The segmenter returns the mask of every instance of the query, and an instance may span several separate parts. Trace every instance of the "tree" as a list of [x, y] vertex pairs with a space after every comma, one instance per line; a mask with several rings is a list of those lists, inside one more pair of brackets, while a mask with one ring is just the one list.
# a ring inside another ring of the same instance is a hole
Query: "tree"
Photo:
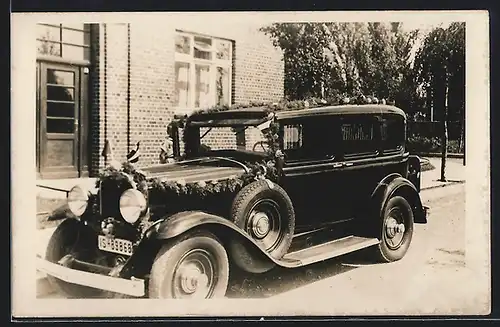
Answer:
[[[465, 23], [455, 22], [446, 29], [440, 27], [433, 30], [426, 36], [422, 47], [418, 51], [415, 62], [415, 68], [418, 79], [425, 87], [428, 93], [432, 94], [431, 100], [433, 105], [442, 112], [441, 120], [442, 122], [442, 138], [441, 145], [442, 149], [441, 164], [441, 181], [446, 181], [446, 159], [447, 155], [449, 108], [453, 108], [453, 113], [457, 112], [464, 117], [463, 113], [464, 104], [465, 70]], [[464, 118], [462, 120], [462, 126], [464, 126]]]
[[262, 29], [271, 39], [274, 45], [282, 49], [285, 63], [285, 93], [288, 99], [303, 99], [309, 96], [328, 98], [343, 94], [353, 96], [363, 94], [385, 98], [398, 99], [408, 109], [413, 106], [416, 91], [415, 80], [411, 74], [410, 61], [410, 53], [415, 43], [417, 32], [403, 32], [400, 23], [385, 24], [381, 23], [327, 23], [276, 23]]
[[329, 38], [322, 24], [312, 23], [275, 23], [270, 26], [260, 29], [272, 39], [274, 46], [281, 48], [284, 55], [285, 81], [285, 96], [291, 100], [322, 96], [322, 88], [326, 81], [327, 77], [325, 71], [330, 71], [330, 65], [324, 54], [324, 49], [327, 47]]

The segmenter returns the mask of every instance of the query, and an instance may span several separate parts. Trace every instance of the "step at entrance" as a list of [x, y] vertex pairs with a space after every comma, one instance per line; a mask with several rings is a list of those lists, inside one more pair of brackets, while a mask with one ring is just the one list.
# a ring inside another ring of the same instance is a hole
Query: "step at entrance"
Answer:
[[376, 238], [368, 238], [350, 235], [350, 236], [345, 237], [321, 244], [286, 254], [282, 259], [284, 261], [295, 262], [300, 261], [302, 265], [310, 264], [328, 259], [359, 250], [364, 248], [378, 244], [379, 240]]

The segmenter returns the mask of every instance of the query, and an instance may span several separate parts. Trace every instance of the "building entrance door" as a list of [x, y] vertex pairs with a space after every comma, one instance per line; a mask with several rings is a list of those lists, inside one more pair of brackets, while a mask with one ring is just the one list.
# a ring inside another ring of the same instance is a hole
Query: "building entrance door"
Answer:
[[82, 73], [88, 68], [73, 65], [48, 62], [37, 62], [37, 89], [38, 93], [37, 110], [37, 124], [38, 130], [37, 151], [37, 164], [40, 178], [70, 178], [88, 176], [87, 152], [85, 148], [86, 143], [87, 109], [87, 102], [85, 101], [87, 84], [87, 74]]

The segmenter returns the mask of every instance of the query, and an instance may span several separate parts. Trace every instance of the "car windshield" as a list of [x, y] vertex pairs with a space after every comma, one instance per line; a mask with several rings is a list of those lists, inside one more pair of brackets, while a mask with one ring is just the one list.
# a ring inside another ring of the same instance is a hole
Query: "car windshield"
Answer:
[[253, 126], [244, 126], [240, 127], [201, 127], [199, 132], [200, 136], [200, 146], [203, 151], [207, 151], [214, 152], [228, 150], [242, 150], [262, 153], [266, 152], [268, 148], [264, 134], [259, 127]]

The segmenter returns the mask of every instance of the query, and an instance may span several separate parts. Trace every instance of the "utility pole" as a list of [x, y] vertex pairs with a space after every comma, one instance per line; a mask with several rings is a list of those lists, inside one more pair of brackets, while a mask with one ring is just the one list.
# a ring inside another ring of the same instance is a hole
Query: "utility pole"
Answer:
[[446, 182], [445, 170], [446, 170], [447, 147], [448, 137], [447, 123], [448, 115], [448, 81], [446, 77], [445, 84], [445, 92], [443, 119], [443, 131], [441, 143], [442, 150], [441, 163], [441, 176], [440, 181], [445, 182]]

